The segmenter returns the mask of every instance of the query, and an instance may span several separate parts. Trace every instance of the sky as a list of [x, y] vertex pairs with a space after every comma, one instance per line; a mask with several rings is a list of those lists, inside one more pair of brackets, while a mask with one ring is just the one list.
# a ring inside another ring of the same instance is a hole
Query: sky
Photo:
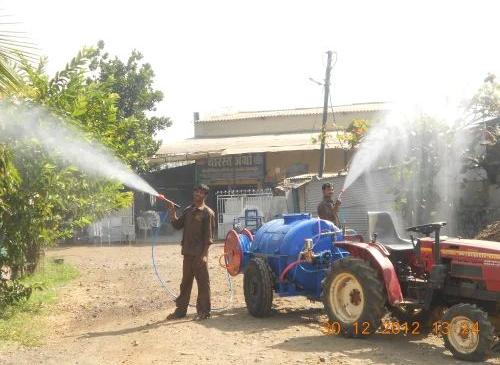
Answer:
[[158, 106], [157, 114], [170, 116], [174, 125], [158, 135], [166, 143], [193, 136], [193, 112], [200, 112], [201, 116], [248, 110], [262, 110], [322, 106], [322, 88], [308, 79], [324, 80], [327, 49], [336, 52], [337, 59], [332, 72], [332, 101], [334, 105], [376, 101], [431, 101], [438, 104], [470, 97], [490, 71], [500, 76], [499, 18], [500, 1], [382, 1], [313, 1], [260, 1], [128, 0], [30, 0], [0, 0], [2, 12], [20, 23], [17, 27], [27, 33], [39, 49], [39, 53], [48, 57], [48, 70], [50, 74], [62, 68], [83, 45], [90, 46], [103, 39], [109, 53], [125, 59], [133, 49], [139, 50], [155, 70], [155, 87], [164, 92], [165, 98]]

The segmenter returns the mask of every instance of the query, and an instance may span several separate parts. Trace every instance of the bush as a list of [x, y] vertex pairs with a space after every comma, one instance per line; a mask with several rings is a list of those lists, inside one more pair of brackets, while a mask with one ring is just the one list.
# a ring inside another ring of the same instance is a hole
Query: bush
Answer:
[[0, 314], [8, 307], [22, 301], [27, 300], [31, 297], [32, 292], [37, 289], [41, 289], [41, 286], [37, 284], [27, 285], [23, 284], [17, 280], [12, 280], [0, 279]]
[[[29, 288], [22, 294], [27, 294], [31, 291], [29, 298], [21, 298], [12, 305], [7, 305], [4, 309], [0, 310], [0, 345], [3, 341], [16, 342], [26, 346], [37, 346], [43, 344], [49, 329], [51, 325], [49, 316], [53, 311], [53, 304], [57, 301], [59, 289], [67, 283], [78, 276], [78, 272], [76, 268], [67, 264], [58, 264], [50, 260], [45, 259], [41, 270], [37, 270], [33, 275], [29, 275], [16, 282], [25, 288]], [[18, 285], [18, 291], [22, 293], [23, 289]], [[0, 291], [0, 297], [3, 298], [3, 294]], [[9, 287], [14, 283], [10, 282]]]

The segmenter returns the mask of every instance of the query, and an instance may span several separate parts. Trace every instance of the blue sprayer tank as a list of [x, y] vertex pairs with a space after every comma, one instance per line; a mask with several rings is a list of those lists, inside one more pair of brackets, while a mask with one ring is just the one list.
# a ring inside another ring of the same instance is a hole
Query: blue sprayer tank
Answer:
[[[275, 292], [281, 296], [302, 295], [315, 299], [319, 299], [321, 295], [321, 283], [329, 269], [332, 262], [348, 255], [347, 251], [335, 246], [335, 242], [343, 239], [342, 231], [329, 221], [313, 218], [308, 214], [286, 214], [282, 218], [273, 220], [260, 227], [253, 237], [248, 230], [238, 233], [232, 231], [228, 233], [225, 244], [226, 263], [230, 274], [245, 273], [251, 259], [258, 258], [265, 261], [272, 274], [272, 285]], [[312, 241], [310, 260], [304, 260], [304, 252], [307, 239]]]

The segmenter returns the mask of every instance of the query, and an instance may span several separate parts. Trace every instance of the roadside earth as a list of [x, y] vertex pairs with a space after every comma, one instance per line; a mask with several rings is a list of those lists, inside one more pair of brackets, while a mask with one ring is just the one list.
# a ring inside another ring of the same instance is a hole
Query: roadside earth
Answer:
[[[90, 364], [241, 364], [346, 364], [467, 364], [456, 360], [444, 348], [441, 339], [435, 336], [374, 335], [368, 338], [354, 340], [321, 333], [321, 324], [327, 320], [321, 303], [312, 303], [303, 298], [274, 298], [275, 312], [270, 318], [255, 319], [246, 312], [242, 288], [242, 275], [234, 278], [234, 298], [232, 308], [221, 313], [214, 313], [210, 320], [199, 322], [193, 321], [194, 310], [190, 309], [188, 318], [176, 321], [166, 321], [164, 317], [174, 309], [174, 305], [154, 275], [151, 263], [151, 246], [96, 246], [60, 248], [49, 251], [48, 256], [62, 258], [79, 269], [80, 277], [60, 290], [59, 300], [51, 315], [45, 344], [35, 348], [27, 348], [14, 344], [0, 344], [0, 364], [18, 365], [27, 364]], [[157, 254], [161, 275], [173, 291], [177, 292], [181, 273], [180, 245], [163, 245], [158, 247]], [[229, 295], [224, 269], [217, 263], [223, 247], [218, 244], [210, 249], [209, 266], [214, 307], [226, 306]], [[499, 357], [488, 360], [488, 364], [500, 364]], [[192, 302], [195, 302], [196, 288], [194, 284]]]

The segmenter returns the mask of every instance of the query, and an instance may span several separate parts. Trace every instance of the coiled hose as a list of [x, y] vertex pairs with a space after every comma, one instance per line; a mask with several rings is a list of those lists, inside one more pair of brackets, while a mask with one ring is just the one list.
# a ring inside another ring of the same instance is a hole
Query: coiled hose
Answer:
[[[175, 302], [177, 296], [167, 285], [161, 276], [157, 265], [156, 258], [156, 247], [158, 243], [158, 237], [160, 229], [165, 219], [160, 221], [160, 226], [153, 230], [153, 236], [151, 250], [151, 257], [153, 269], [156, 276], [160, 284], [164, 289], [170, 298], [171, 302]], [[214, 307], [210, 310], [213, 312], [221, 312], [225, 310], [230, 308], [232, 304], [234, 296], [233, 286], [231, 277], [226, 270], [226, 275], [229, 291], [229, 298], [228, 302], [225, 306], [218, 308]], [[189, 303], [189, 307], [197, 307], [194, 305]]]

